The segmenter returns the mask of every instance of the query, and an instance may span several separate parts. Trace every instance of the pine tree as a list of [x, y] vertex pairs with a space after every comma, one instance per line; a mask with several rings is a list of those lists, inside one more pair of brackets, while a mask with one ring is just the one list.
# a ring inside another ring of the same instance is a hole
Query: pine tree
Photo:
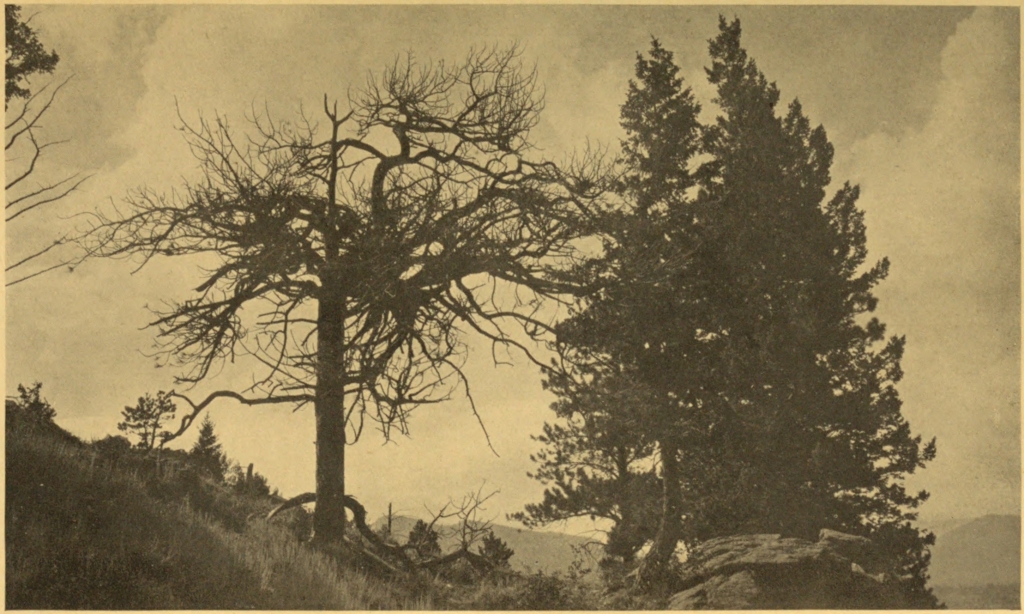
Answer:
[[441, 550], [439, 540], [439, 534], [432, 527], [422, 520], [418, 520], [410, 531], [407, 544], [414, 548], [418, 556], [423, 560], [435, 558], [441, 555]]
[[200, 466], [218, 481], [223, 481], [228, 465], [227, 458], [214, 431], [214, 424], [207, 414], [201, 424], [198, 439], [190, 451], [190, 455], [198, 462]]
[[118, 430], [137, 437], [136, 446], [149, 451], [163, 444], [164, 437], [167, 433], [160, 430], [167, 420], [173, 419], [176, 408], [168, 393], [161, 391], [154, 397], [147, 394], [139, 399], [135, 407], [126, 406], [122, 412], [123, 421], [117, 424]]
[[55, 51], [46, 52], [35, 31], [28, 25], [28, 21], [20, 19], [21, 6], [8, 4], [5, 8], [6, 55], [5, 68], [5, 106], [14, 98], [28, 99], [31, 93], [24, 81], [32, 75], [39, 73], [53, 73], [60, 58]]
[[510, 559], [514, 554], [514, 550], [512, 550], [504, 540], [496, 536], [492, 530], [485, 535], [478, 549], [480, 555], [492, 564], [495, 568], [508, 568]]
[[543, 434], [532, 438], [545, 445], [544, 449], [529, 458], [540, 466], [531, 475], [547, 486], [540, 503], [527, 505], [524, 511], [510, 517], [533, 527], [580, 517], [601, 518], [612, 522], [605, 545], [605, 554], [629, 562], [653, 536], [658, 517], [649, 502], [658, 499], [660, 486], [652, 464], [653, 443], [646, 439], [636, 423], [643, 406], [649, 399], [640, 395], [622, 378], [604, 377], [597, 383], [579, 387], [570, 378], [551, 376], [546, 386], [560, 397], [552, 407], [562, 422], [544, 425]]
[[562, 352], [582, 385], [592, 385], [609, 372], [624, 373], [652, 398], [638, 419], [634, 443], [647, 439], [656, 443], [662, 491], [659, 527], [639, 577], [654, 584], [663, 578], [679, 539], [689, 546], [717, 536], [740, 533], [777, 533], [814, 539], [823, 527], [871, 537], [889, 552], [893, 576], [904, 578], [908, 606], [931, 606], [936, 602], [925, 587], [930, 535], [911, 526], [927, 493], [907, 493], [902, 480], [935, 456], [935, 446], [910, 433], [897, 391], [904, 338], [886, 336], [884, 325], [870, 315], [878, 303], [871, 290], [887, 276], [887, 260], [866, 269], [866, 234], [856, 186], [845, 185], [827, 198], [833, 150], [822, 127], [813, 128], [795, 100], [782, 117], [775, 111], [780, 96], [740, 45], [740, 24], [721, 20], [719, 35], [709, 43], [712, 65], [707, 71], [720, 113], [711, 126], [696, 125], [698, 108], [682, 85], [670, 53], [653, 43], [649, 60], [640, 60], [621, 115], [625, 129], [623, 206], [599, 222], [606, 238], [605, 258], [579, 272], [593, 290], [579, 310], [559, 330]]
[[709, 44], [713, 64], [707, 72], [722, 114], [705, 132], [703, 152], [711, 157], [701, 173], [702, 198], [721, 203], [715, 208], [719, 247], [707, 251], [708, 265], [721, 283], [710, 285], [709, 303], [716, 305], [715, 342], [721, 354], [719, 398], [724, 401], [728, 457], [716, 487], [718, 505], [709, 509], [702, 532], [706, 537], [731, 532], [776, 532], [812, 538], [824, 527], [872, 537], [889, 550], [897, 576], [909, 576], [907, 595], [917, 606], [935, 604], [925, 585], [929, 535], [911, 527], [915, 509], [928, 498], [927, 492], [906, 493], [902, 479], [935, 457], [935, 445], [911, 434], [895, 385], [900, 381], [904, 337], [886, 337], [885, 325], [871, 315], [878, 303], [871, 290], [887, 276], [889, 263], [885, 258], [865, 270], [867, 254], [863, 212], [856, 207], [860, 189], [847, 183], [827, 199], [833, 150], [821, 125], [812, 129], [797, 100], [780, 117], [774, 111], [780, 95], [742, 48], [740, 22], [720, 20], [720, 35]]

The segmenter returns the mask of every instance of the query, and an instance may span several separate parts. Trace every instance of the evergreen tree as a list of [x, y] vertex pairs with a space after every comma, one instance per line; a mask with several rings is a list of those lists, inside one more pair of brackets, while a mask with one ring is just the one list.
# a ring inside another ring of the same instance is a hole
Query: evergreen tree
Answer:
[[478, 549], [480, 555], [497, 568], [509, 568], [509, 560], [514, 554], [514, 550], [511, 549], [505, 541], [495, 535], [492, 530], [485, 535]]
[[20, 16], [21, 6], [10, 4], [5, 6], [6, 57], [5, 66], [5, 108], [12, 98], [29, 98], [30, 92], [25, 81], [29, 76], [39, 73], [52, 73], [60, 59], [55, 51], [47, 52], [38, 38], [36, 32]]
[[[693, 222], [707, 205], [692, 198], [697, 181], [689, 162], [701, 147], [700, 107], [679, 76], [671, 53], [654, 40], [648, 58], [637, 56], [636, 81], [631, 81], [620, 119], [627, 136], [622, 145], [621, 207], [603, 212], [594, 223], [604, 240], [604, 257], [579, 269], [580, 284], [593, 290], [585, 299], [585, 307], [559, 326], [558, 335], [563, 357], [576, 369], [572, 376], [596, 396], [603, 396], [607, 413], [618, 417], [608, 421], [639, 451], [654, 455], [649, 462], [658, 464], [659, 496], [640, 500], [649, 506], [637, 515], [657, 518], [642, 536], [655, 544], [646, 559], [667, 562], [683, 534], [683, 477], [680, 457], [685, 437], [695, 430], [682, 409], [696, 407], [693, 397], [701, 393], [703, 372], [700, 340], [692, 333], [706, 307], [700, 301], [690, 300], [690, 287], [708, 282], [689, 273], [689, 262], [701, 239]], [[615, 387], [626, 389], [643, 402], [626, 405], [606, 392]], [[564, 380], [552, 377], [548, 383], [565, 393]], [[592, 437], [591, 450], [600, 447]]]
[[622, 114], [625, 129], [623, 206], [599, 223], [606, 238], [605, 258], [579, 272], [594, 291], [559, 331], [563, 356], [574, 366], [577, 380], [589, 385], [615, 369], [648, 390], [651, 398], [636, 423], [635, 442], [654, 441], [663, 489], [658, 530], [639, 577], [647, 583], [661, 579], [679, 539], [690, 545], [718, 536], [739, 533], [779, 533], [813, 539], [826, 527], [872, 538], [888, 551], [894, 576], [903, 577], [909, 605], [930, 606], [936, 602], [925, 587], [930, 536], [911, 525], [927, 493], [908, 494], [901, 481], [935, 456], [934, 440], [926, 445], [909, 430], [895, 386], [901, 377], [902, 337], [886, 338], [884, 325], [870, 315], [878, 303], [871, 290], [887, 275], [886, 259], [867, 269], [863, 214], [857, 207], [858, 188], [847, 184], [827, 199], [833, 150], [822, 127], [812, 128], [795, 100], [781, 118], [774, 112], [780, 95], [740, 46], [740, 24], [723, 20], [709, 47], [712, 63], [707, 72], [721, 113], [709, 127], [695, 124], [699, 109], [677, 75], [671, 55], [654, 42], [649, 60], [640, 59]]
[[173, 419], [176, 408], [168, 393], [161, 391], [154, 397], [147, 394], [139, 399], [135, 407], [126, 406], [122, 412], [123, 421], [117, 424], [118, 430], [137, 437], [136, 447], [151, 451], [155, 447], [162, 446], [167, 432], [160, 430], [167, 420]]
[[422, 559], [431, 559], [440, 556], [441, 552], [439, 541], [439, 534], [432, 527], [422, 520], [417, 520], [413, 528], [409, 533], [408, 544], [413, 546], [418, 556]]
[[780, 95], [742, 48], [740, 22], [721, 20], [719, 36], [710, 42], [712, 65], [707, 72], [722, 113], [704, 133], [704, 151], [711, 159], [701, 174], [702, 197], [720, 203], [715, 209], [720, 247], [706, 251], [710, 267], [724, 283], [710, 285], [709, 303], [716, 305], [715, 343], [721, 354], [719, 396], [726, 408], [728, 456], [716, 490], [720, 493], [701, 530], [705, 537], [739, 531], [777, 532], [811, 538], [824, 527], [872, 537], [890, 551], [896, 576], [908, 576], [907, 595], [917, 605], [935, 604], [925, 585], [928, 554], [925, 549], [935, 538], [910, 526], [927, 494], [906, 492], [902, 479], [935, 457], [935, 445], [911, 434], [895, 385], [900, 381], [904, 337], [886, 337], [885, 325], [871, 315], [878, 303], [871, 290], [886, 277], [889, 264], [885, 258], [865, 270], [867, 254], [863, 212], [857, 208], [858, 188], [847, 183], [827, 199], [833, 150], [821, 125], [812, 129], [797, 100], [780, 117], [774, 111]]
[[539, 465], [537, 472], [528, 474], [547, 485], [541, 503], [527, 505], [524, 512], [513, 514], [512, 518], [532, 527], [579, 517], [601, 518], [612, 522], [605, 545], [606, 555], [629, 561], [653, 536], [658, 517], [649, 502], [658, 499], [660, 486], [651, 461], [653, 447], [636, 423], [642, 406], [649, 401], [621, 378], [606, 377], [598, 384], [578, 386], [570, 378], [552, 376], [547, 381], [547, 387], [561, 397], [551, 406], [563, 423], [544, 424], [544, 434], [533, 438], [546, 446], [530, 458]]
[[198, 462], [200, 466], [218, 481], [222, 481], [228, 468], [227, 458], [214, 431], [214, 424], [207, 414], [201, 424], [198, 439], [189, 453]]

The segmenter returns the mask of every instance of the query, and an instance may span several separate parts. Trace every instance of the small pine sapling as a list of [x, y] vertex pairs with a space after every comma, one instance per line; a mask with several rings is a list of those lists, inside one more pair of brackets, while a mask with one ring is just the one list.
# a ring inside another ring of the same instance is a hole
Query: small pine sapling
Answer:
[[422, 520], [418, 520], [409, 534], [408, 544], [413, 546], [419, 558], [425, 560], [439, 557], [441, 553], [438, 533], [432, 527]]
[[126, 406], [122, 412], [123, 421], [117, 424], [118, 430], [138, 438], [137, 447], [146, 450], [151, 450], [157, 447], [162, 447], [168, 433], [160, 428], [169, 420], [173, 418], [177, 408], [167, 392], [159, 391], [154, 398], [148, 394], [139, 398], [136, 407]]
[[190, 456], [197, 462], [201, 469], [207, 472], [218, 481], [223, 481], [228, 467], [228, 461], [217, 436], [214, 431], [214, 424], [207, 414], [201, 425], [198, 439], [190, 451]]
[[509, 560], [514, 554], [514, 550], [510, 548], [504, 540], [496, 536], [492, 529], [483, 539], [481, 544], [478, 549], [480, 555], [492, 564], [496, 568], [509, 568]]

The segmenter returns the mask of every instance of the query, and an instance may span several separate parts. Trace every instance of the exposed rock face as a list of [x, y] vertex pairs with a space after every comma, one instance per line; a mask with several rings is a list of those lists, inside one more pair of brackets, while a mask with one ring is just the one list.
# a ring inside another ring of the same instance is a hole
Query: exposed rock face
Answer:
[[882, 562], [871, 540], [824, 529], [817, 542], [771, 535], [740, 535], [710, 540], [695, 550], [684, 565], [681, 586], [685, 589], [671, 597], [669, 608], [677, 610], [702, 609], [887, 609], [904, 607], [898, 592], [883, 572]]

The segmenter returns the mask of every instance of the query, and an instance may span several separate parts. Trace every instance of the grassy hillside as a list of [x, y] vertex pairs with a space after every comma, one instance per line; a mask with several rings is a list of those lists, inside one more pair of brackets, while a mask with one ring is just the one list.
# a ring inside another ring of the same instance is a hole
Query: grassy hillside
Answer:
[[308, 534], [308, 515], [299, 507], [267, 522], [266, 512], [281, 499], [264, 494], [249, 494], [197, 473], [165, 451], [163, 466], [153, 464], [153, 457], [130, 449], [113, 455], [100, 443], [83, 443], [49, 421], [24, 421], [8, 409], [6, 439], [6, 607], [12, 609], [362, 609], [603, 609], [597, 589], [554, 574], [506, 572], [465, 581], [425, 573], [384, 579], [338, 563], [335, 559], [306, 545], [300, 538]]
[[330, 558], [302, 546], [285, 523], [250, 522], [241, 530], [232, 530], [230, 518], [251, 510], [270, 506], [271, 501], [241, 501], [206, 484], [207, 495], [234, 499], [229, 506], [209, 499], [204, 513], [185, 500], [161, 499], [159, 489], [176, 486], [172, 483], [157, 484], [100, 458], [92, 446], [54, 437], [48, 432], [16, 427], [8, 430], [6, 452], [6, 604], [8, 608], [49, 609], [251, 609], [430, 609], [429, 599], [347, 569], [344, 574]]

